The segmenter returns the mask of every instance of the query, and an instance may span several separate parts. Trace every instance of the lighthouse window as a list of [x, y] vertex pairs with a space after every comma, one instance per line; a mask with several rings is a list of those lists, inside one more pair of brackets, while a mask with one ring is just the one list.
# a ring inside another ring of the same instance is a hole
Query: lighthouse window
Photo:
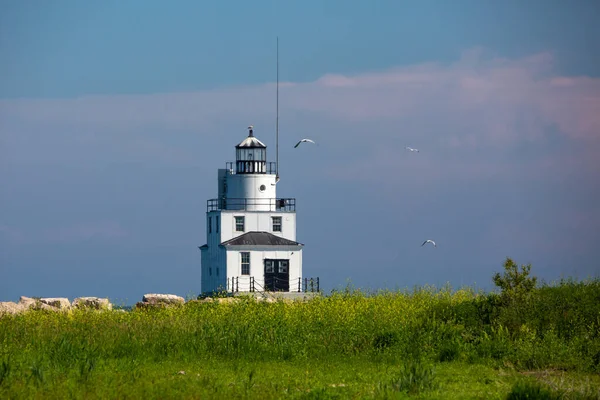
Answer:
[[279, 267], [279, 273], [288, 273], [288, 261], [286, 260], [280, 260]]
[[259, 190], [260, 192], [264, 192], [266, 190], [266, 186], [264, 185], [260, 185]]
[[244, 275], [249, 275], [250, 273], [250, 253], [248, 252], [241, 252], [241, 274]]
[[244, 216], [237, 216], [235, 217], [236, 231], [241, 232], [245, 231], [244, 230]]
[[265, 260], [265, 273], [274, 273], [274, 261], [272, 260]]
[[281, 232], [282, 230], [282, 218], [280, 217], [272, 217], [272, 230], [275, 232]]
[[219, 228], [220, 220], [219, 216], [216, 216], [215, 219], [216, 224], [214, 225], [216, 225], [215, 229], [216, 233], [219, 233]]
[[211, 233], [212, 231], [212, 217], [209, 216], [208, 219], [208, 232]]

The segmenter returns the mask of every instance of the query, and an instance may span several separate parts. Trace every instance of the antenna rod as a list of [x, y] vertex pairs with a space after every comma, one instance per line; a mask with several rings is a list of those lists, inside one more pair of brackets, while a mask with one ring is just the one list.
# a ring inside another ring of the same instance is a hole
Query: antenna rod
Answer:
[[277, 56], [276, 58], [277, 62], [276, 75], [277, 73], [276, 94], [276, 181], [280, 180], [279, 179], [279, 165], [278, 146], [278, 142], [279, 120], [279, 105], [278, 107], [279, 101], [279, 54], [278, 45], [279, 41], [277, 36], [277, 53], [276, 51]]

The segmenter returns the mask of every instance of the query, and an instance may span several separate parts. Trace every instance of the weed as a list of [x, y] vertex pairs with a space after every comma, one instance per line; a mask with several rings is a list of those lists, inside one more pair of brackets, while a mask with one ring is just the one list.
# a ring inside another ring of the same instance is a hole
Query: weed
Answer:
[[521, 380], [515, 383], [507, 397], [507, 400], [559, 400], [563, 398], [562, 394], [554, 391], [539, 383], [526, 380]]
[[0, 365], [0, 386], [2, 386], [4, 382], [6, 382], [7, 381], [9, 377], [11, 372], [11, 368], [9, 360], [3, 360], [1, 364]]
[[391, 385], [395, 390], [408, 393], [409, 394], [417, 394], [429, 390], [434, 390], [437, 386], [435, 380], [435, 373], [433, 367], [422, 362], [413, 360], [406, 363], [401, 366], [397, 376], [392, 380]]

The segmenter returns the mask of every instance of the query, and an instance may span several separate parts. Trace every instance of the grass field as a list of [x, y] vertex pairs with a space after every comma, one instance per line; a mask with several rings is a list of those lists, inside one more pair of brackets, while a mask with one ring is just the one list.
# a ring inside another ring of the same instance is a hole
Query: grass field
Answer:
[[459, 290], [420, 288], [409, 291], [366, 293], [350, 289], [304, 302], [258, 302], [248, 297], [232, 303], [190, 302], [176, 308], [130, 311], [71, 311], [63, 313], [33, 311], [20, 315], [7, 315], [0, 318], [0, 398], [242, 398], [247, 399], [284, 398], [457, 398], [553, 398], [600, 399], [600, 279], [582, 282], [566, 281], [539, 287], [511, 302], [497, 294], [478, 293], [468, 289]]

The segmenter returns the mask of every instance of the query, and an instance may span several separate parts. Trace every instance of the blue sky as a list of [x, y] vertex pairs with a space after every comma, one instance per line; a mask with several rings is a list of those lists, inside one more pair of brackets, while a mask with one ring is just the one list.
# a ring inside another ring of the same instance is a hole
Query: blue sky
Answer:
[[[305, 276], [319, 276], [326, 289], [345, 285], [349, 279], [356, 286], [376, 289], [447, 283], [491, 288], [491, 277], [508, 255], [520, 263], [532, 262], [534, 273], [548, 281], [565, 276], [598, 276], [600, 211], [600, 54], [599, 6], [593, 1], [532, 1], [521, 1], [233, 2], [158, 1], [100, 2], [53, 1], [4, 2], [0, 7], [0, 265], [0, 300], [16, 300], [20, 296], [106, 296], [132, 304], [148, 291], [192, 295], [199, 291], [199, 245], [204, 244], [205, 200], [216, 196], [216, 170], [234, 158], [234, 146], [245, 137], [247, 124], [255, 124], [255, 134], [269, 146], [270, 158], [274, 160], [275, 38], [280, 37], [281, 182], [277, 195], [298, 198], [298, 240], [305, 243]], [[320, 145], [293, 151], [295, 140], [309, 135]], [[426, 237], [438, 241], [438, 249], [419, 247]], [[419, 154], [404, 152], [404, 145], [421, 149]]]

